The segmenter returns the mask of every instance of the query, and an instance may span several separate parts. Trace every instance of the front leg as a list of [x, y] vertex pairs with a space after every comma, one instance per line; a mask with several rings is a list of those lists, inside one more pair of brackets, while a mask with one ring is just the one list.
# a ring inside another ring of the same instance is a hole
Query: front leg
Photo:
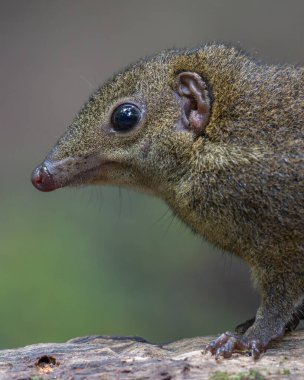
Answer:
[[[299, 325], [300, 321], [304, 319], [304, 302], [303, 302], [297, 306], [296, 307], [293, 312], [291, 320], [285, 325], [285, 331], [287, 332], [294, 331], [297, 327]], [[235, 331], [237, 333], [242, 335], [253, 325], [255, 321], [255, 317], [252, 318], [236, 326]]]
[[291, 331], [295, 330], [300, 322], [300, 321], [304, 319], [304, 303], [302, 300], [302, 303], [297, 306], [293, 313], [292, 318], [285, 327], [286, 332], [287, 331]]
[[243, 336], [235, 333], [223, 333], [220, 337], [213, 341], [206, 347], [206, 351], [210, 351], [217, 358], [222, 357], [227, 358], [231, 357], [234, 352], [248, 352], [252, 355], [254, 359], [258, 359], [261, 353], [265, 351], [270, 341], [281, 338], [284, 335], [286, 326], [292, 321], [294, 308], [303, 295], [303, 277], [302, 273], [279, 273], [261, 270], [255, 273], [261, 289], [262, 297], [262, 303], [257, 313], [254, 323], [247, 330]]

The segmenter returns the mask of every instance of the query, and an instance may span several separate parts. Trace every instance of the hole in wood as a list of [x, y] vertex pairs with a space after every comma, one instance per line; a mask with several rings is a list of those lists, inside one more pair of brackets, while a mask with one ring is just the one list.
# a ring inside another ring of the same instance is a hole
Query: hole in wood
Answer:
[[58, 366], [59, 364], [55, 357], [47, 355], [44, 355], [40, 357], [35, 364], [37, 366], [35, 367], [43, 368], [51, 366]]

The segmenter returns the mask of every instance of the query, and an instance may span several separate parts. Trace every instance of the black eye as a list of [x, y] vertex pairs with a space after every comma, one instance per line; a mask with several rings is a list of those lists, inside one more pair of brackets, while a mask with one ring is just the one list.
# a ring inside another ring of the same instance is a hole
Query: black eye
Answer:
[[141, 111], [138, 107], [133, 104], [129, 103], [124, 103], [126, 104], [122, 104], [115, 109], [112, 114], [111, 122], [114, 130], [120, 132], [127, 132], [129, 131], [138, 124], [141, 118]]

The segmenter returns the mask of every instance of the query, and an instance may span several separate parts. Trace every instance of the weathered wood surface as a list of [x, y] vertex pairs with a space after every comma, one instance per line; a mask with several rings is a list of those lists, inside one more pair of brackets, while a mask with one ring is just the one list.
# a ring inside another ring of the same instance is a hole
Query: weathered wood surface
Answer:
[[183, 379], [246, 380], [277, 379], [304, 379], [304, 330], [288, 334], [282, 342], [273, 344], [271, 348], [265, 353], [259, 361], [255, 362], [249, 357], [236, 354], [230, 359], [216, 361], [210, 354], [204, 354], [203, 350], [206, 343], [210, 341], [213, 337], [203, 337], [186, 339], [163, 345], [154, 345], [140, 338], [95, 336], [77, 338], [61, 344], [56, 343], [40, 344], [33, 345], [22, 348], [0, 351], [0, 380], [11, 379], [30, 380], [47, 379], [92, 379], [121, 380], [138, 379], [168, 380]]

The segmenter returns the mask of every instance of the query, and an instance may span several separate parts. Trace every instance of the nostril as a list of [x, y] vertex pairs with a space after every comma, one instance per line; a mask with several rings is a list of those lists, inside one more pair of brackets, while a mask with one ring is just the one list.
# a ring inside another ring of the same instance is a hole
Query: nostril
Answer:
[[46, 166], [39, 165], [34, 171], [33, 171], [31, 179], [32, 183], [38, 190], [46, 192], [51, 191], [56, 189], [56, 187], [52, 176], [49, 172]]
[[33, 182], [35, 186], [40, 185], [43, 183], [43, 177], [40, 172], [36, 174], [32, 177], [32, 182]]

